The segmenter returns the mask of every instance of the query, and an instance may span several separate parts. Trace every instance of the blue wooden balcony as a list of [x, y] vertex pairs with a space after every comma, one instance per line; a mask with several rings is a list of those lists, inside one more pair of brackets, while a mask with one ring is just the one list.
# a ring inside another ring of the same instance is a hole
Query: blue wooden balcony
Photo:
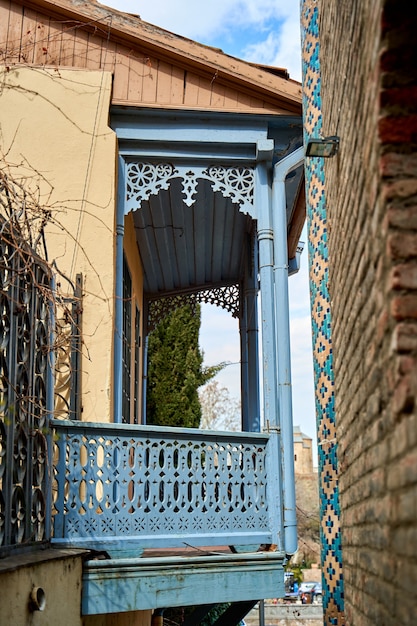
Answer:
[[283, 592], [283, 551], [260, 551], [260, 545], [281, 544], [281, 519], [277, 485], [277, 433], [252, 433], [220, 432], [119, 424], [99, 424], [54, 420], [56, 451], [54, 469], [54, 508], [53, 541], [55, 545], [81, 547], [106, 551], [106, 559], [88, 561], [85, 565], [83, 580], [83, 614], [92, 614], [119, 611], [121, 595], [130, 610], [191, 604], [249, 600], [277, 596]]
[[271, 486], [266, 478], [274, 475], [274, 463], [271, 434], [220, 432], [119, 424], [99, 424], [53, 420], [58, 456], [55, 466], [55, 493], [54, 542], [82, 546], [96, 546], [112, 554], [128, 553], [136, 556], [147, 548], [182, 548], [187, 545], [201, 546], [275, 544], [280, 530], [279, 519], [269, 497]]

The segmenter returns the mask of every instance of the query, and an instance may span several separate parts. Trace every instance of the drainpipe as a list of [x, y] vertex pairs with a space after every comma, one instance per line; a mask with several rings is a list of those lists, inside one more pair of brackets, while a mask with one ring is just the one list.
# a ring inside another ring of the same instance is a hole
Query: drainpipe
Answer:
[[276, 361], [274, 336], [275, 328], [275, 316], [273, 296], [274, 289], [273, 282], [273, 232], [270, 211], [271, 201], [269, 196], [270, 192], [267, 164], [259, 162], [256, 169], [259, 207], [258, 222], [259, 271], [261, 290], [262, 349], [263, 393], [264, 418], [266, 428], [276, 424], [277, 409], [276, 382], [274, 374], [274, 365]]
[[114, 408], [114, 423], [122, 423], [122, 373], [123, 369], [122, 365], [123, 335], [123, 248], [124, 226], [125, 173], [125, 163], [123, 158], [119, 156], [118, 179], [118, 193], [116, 223], [116, 259], [115, 282], [115, 313], [114, 336], [113, 388]]
[[292, 412], [291, 367], [289, 317], [287, 225], [286, 204], [285, 179], [289, 172], [303, 164], [304, 160], [304, 148], [300, 147], [280, 161], [274, 167], [274, 172], [272, 190], [272, 208], [274, 239], [274, 271], [277, 353], [278, 373], [278, 398], [281, 439], [282, 476], [283, 480], [284, 527], [285, 549], [287, 554], [293, 554], [297, 549], [297, 532], [295, 490], [293, 429]]
[[263, 399], [264, 428], [270, 435], [268, 444], [267, 467], [267, 500], [269, 504], [269, 520], [270, 526], [273, 530], [271, 543], [277, 545], [279, 551], [284, 551], [283, 525], [282, 480], [281, 473], [282, 463], [279, 442], [278, 395], [276, 373], [277, 369], [275, 331], [274, 281], [273, 272], [274, 267], [273, 250], [274, 235], [272, 225], [271, 204], [270, 164], [266, 162], [259, 162], [256, 168], [256, 182], [258, 214], [259, 273], [260, 283], [261, 303]]
[[249, 405], [249, 375], [248, 352], [247, 314], [246, 282], [247, 278], [245, 276], [245, 287], [240, 289], [240, 300], [242, 304], [242, 311], [239, 320], [240, 348], [241, 360], [241, 423], [242, 431], [251, 432]]
[[248, 365], [249, 413], [250, 421], [248, 430], [252, 432], [260, 432], [261, 427], [260, 420], [259, 391], [259, 370], [258, 321], [257, 296], [258, 298], [257, 288], [255, 288], [248, 293], [246, 298], [247, 302], [247, 343]]

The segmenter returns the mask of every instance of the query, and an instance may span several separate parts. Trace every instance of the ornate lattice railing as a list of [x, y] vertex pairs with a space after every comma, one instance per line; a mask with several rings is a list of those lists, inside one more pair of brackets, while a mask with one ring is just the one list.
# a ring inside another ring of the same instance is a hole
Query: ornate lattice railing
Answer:
[[54, 541], [64, 543], [109, 546], [117, 540], [135, 543], [142, 548], [193, 545], [215, 545], [271, 543], [273, 532], [267, 497], [267, 468], [269, 436], [265, 434], [241, 433], [219, 433], [207, 431], [140, 427], [121, 424], [98, 424], [54, 421], [58, 454], [55, 470], [56, 488], [54, 530]]

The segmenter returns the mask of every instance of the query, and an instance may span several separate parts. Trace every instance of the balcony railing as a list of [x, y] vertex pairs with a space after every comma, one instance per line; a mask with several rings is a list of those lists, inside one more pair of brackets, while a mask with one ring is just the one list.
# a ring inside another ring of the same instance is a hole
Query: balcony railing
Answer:
[[0, 216], [0, 256], [1, 260], [0, 293], [0, 553], [48, 540], [50, 533], [50, 489], [48, 468], [49, 448], [46, 429], [50, 365], [48, 356], [50, 324], [51, 278], [47, 267], [19, 236], [19, 227], [14, 224], [12, 229]]
[[115, 424], [99, 424], [54, 420], [53, 425], [58, 457], [55, 462], [54, 541], [58, 543], [85, 546], [98, 546], [104, 549], [134, 545], [142, 549], [192, 546], [250, 545], [273, 542], [279, 531], [279, 516], [273, 511], [268, 498], [268, 478], [275, 473], [270, 449], [274, 434], [220, 432]]

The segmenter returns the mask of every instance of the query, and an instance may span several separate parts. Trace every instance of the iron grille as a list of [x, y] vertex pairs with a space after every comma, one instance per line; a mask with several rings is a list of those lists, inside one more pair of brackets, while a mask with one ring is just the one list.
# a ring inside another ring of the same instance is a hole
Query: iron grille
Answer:
[[48, 423], [48, 412], [51, 408], [51, 398], [49, 392], [51, 383], [50, 342], [50, 304], [51, 300], [50, 275], [46, 267], [25, 244], [17, 248], [4, 230], [0, 242], [0, 477], [0, 549], [43, 541], [50, 538], [50, 445]]

